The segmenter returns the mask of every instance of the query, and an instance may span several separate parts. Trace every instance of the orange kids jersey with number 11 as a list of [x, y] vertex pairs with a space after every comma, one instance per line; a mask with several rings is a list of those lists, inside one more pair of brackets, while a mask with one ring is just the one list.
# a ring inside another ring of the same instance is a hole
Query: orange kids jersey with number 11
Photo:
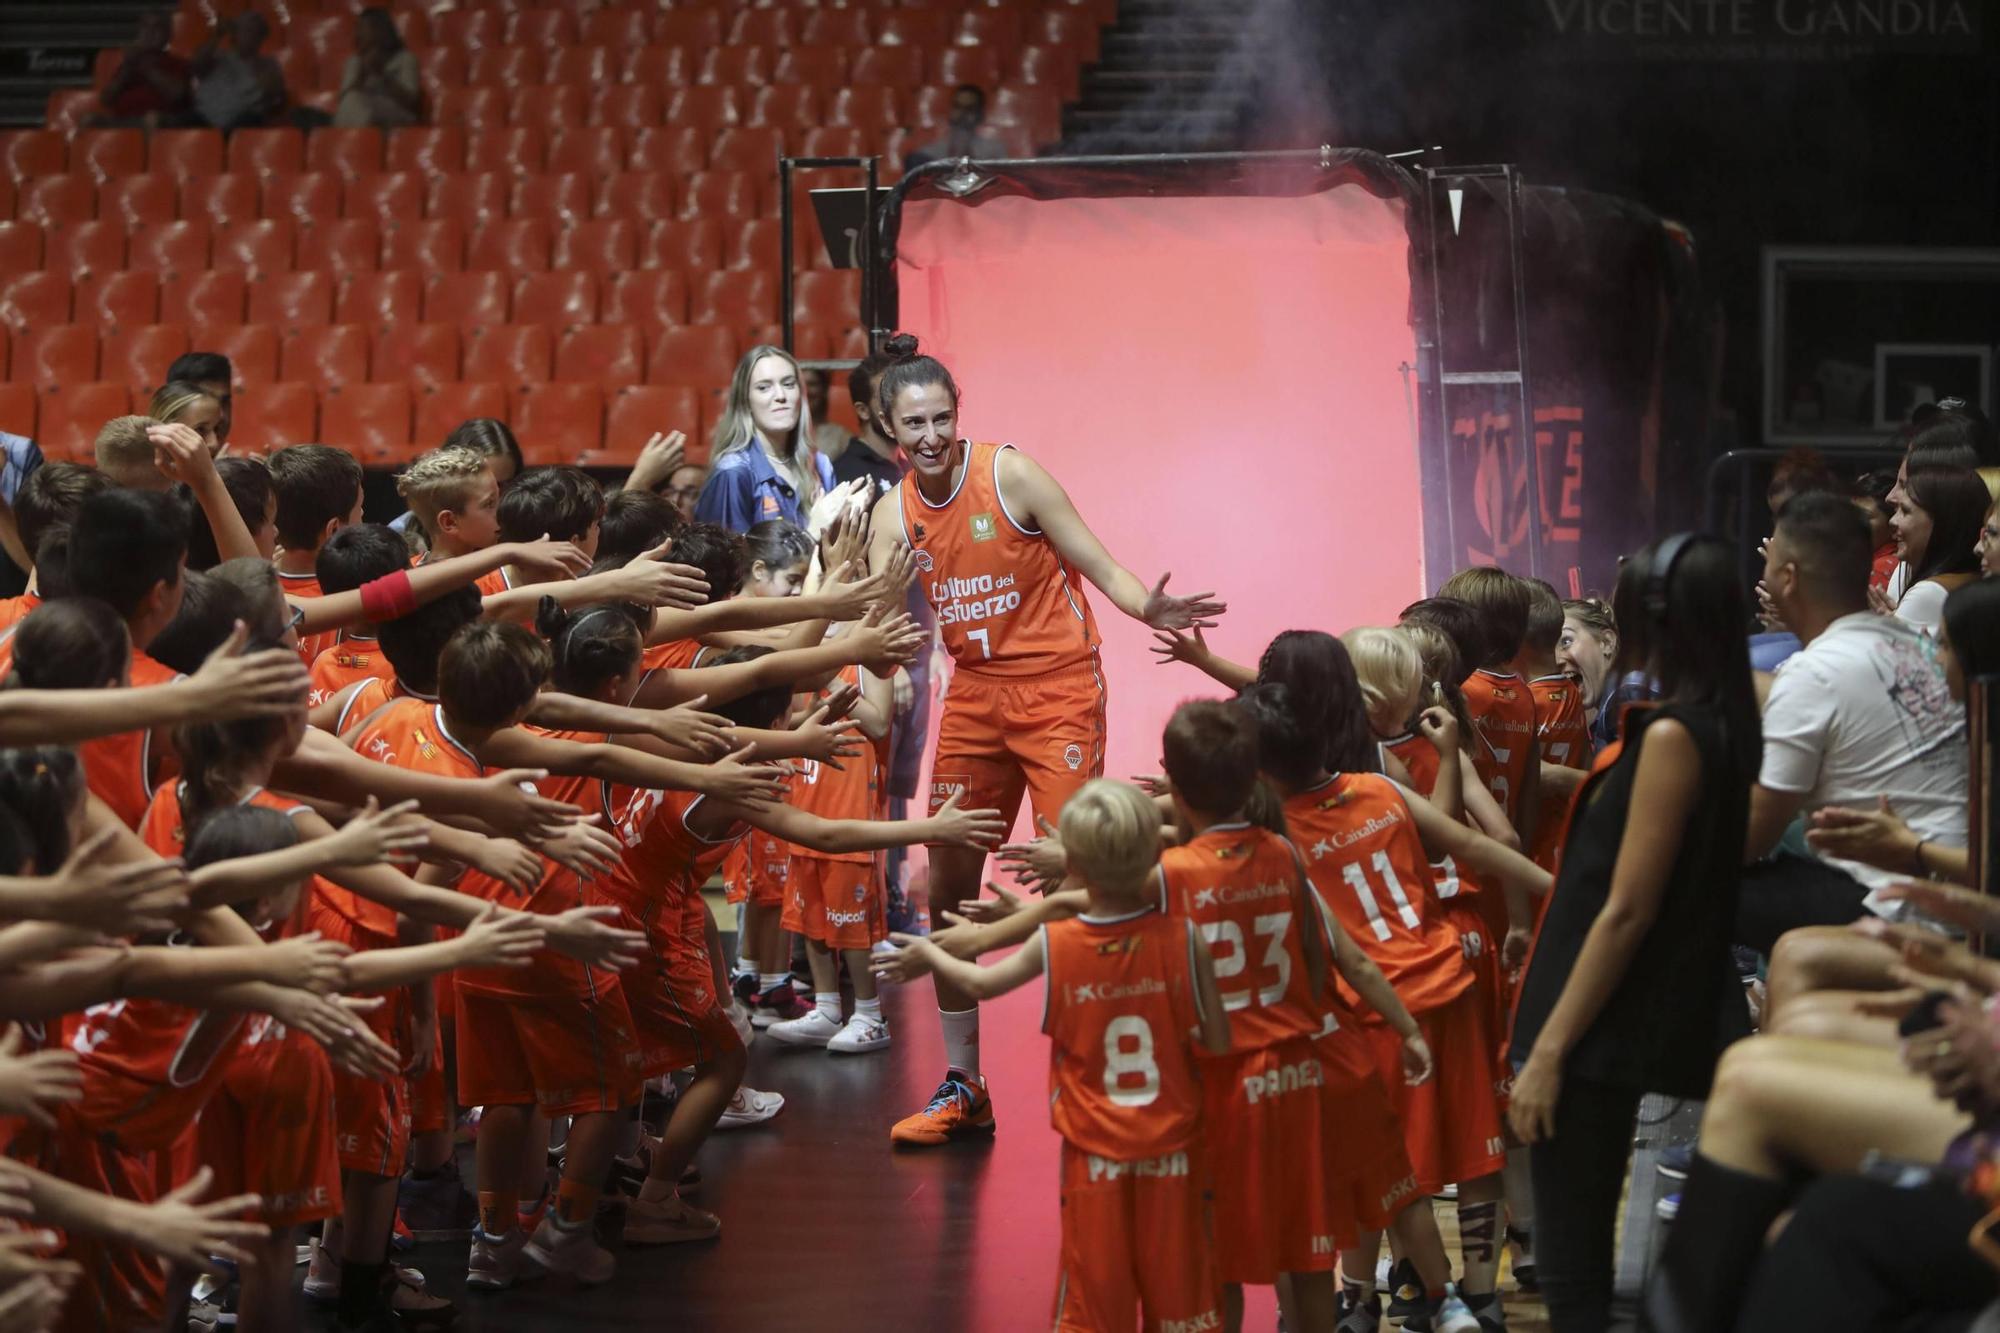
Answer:
[[949, 497], [937, 504], [923, 497], [912, 474], [899, 483], [902, 535], [912, 549], [920, 583], [935, 611], [941, 640], [955, 664], [940, 723], [931, 802], [932, 812], [955, 791], [962, 791], [968, 808], [997, 808], [1011, 819], [1025, 788], [1036, 812], [1053, 821], [1078, 786], [1103, 772], [1104, 695], [1098, 660], [1098, 631], [1079, 578], [1042, 532], [1024, 526], [1000, 489], [999, 467], [1012, 446], [964, 442], [964, 467]]

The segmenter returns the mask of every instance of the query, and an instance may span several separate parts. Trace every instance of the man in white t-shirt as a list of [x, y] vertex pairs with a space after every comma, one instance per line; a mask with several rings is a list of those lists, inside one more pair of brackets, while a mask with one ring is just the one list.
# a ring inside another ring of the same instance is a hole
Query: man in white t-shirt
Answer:
[[1924, 840], [1953, 848], [1965, 845], [1968, 768], [1963, 712], [1953, 699], [1931, 643], [1907, 622], [1868, 610], [1867, 586], [1872, 557], [1867, 523], [1846, 497], [1811, 492], [1788, 503], [1766, 548], [1765, 588], [1783, 618], [1805, 646], [1779, 668], [1769, 690], [1763, 718], [1764, 756], [1751, 804], [1738, 922], [1738, 942], [1768, 953], [1781, 933], [1798, 926], [1847, 924], [1871, 910], [1894, 916], [1899, 905], [1874, 901], [1873, 892], [1904, 876], [1856, 863], [1777, 850], [1792, 820], [1828, 805], [1870, 808], [1881, 795]]

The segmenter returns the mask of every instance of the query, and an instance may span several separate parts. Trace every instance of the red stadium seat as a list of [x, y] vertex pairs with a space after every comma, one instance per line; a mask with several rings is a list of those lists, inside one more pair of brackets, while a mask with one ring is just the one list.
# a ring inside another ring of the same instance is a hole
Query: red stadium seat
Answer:
[[596, 274], [609, 274], [637, 267], [638, 233], [642, 224], [624, 219], [606, 219], [582, 222], [557, 232], [551, 256], [551, 268], [559, 272], [572, 270]]
[[[516, 280], [513, 287], [512, 322], [523, 324], [541, 324], [558, 331], [573, 325], [595, 323], [598, 313], [598, 280], [590, 271], [560, 271], [530, 274]], [[581, 378], [563, 374], [560, 378]]]
[[254, 284], [274, 274], [291, 271], [294, 242], [294, 226], [287, 220], [262, 220], [215, 229], [213, 235], [211, 266], [218, 269], [237, 269], [245, 272]]
[[[708, 85], [762, 85], [770, 82], [772, 59], [770, 52], [762, 45], [730, 45], [709, 50], [701, 60], [696, 83]], [[777, 11], [746, 11], [745, 18], [754, 13], [770, 14]]]
[[678, 9], [660, 12], [656, 16], [653, 29], [653, 39], [655, 43], [683, 46], [695, 49], [706, 49], [721, 45], [724, 37], [722, 15], [715, 9]]
[[393, 130], [388, 137], [385, 165], [389, 173], [410, 172], [434, 174], [460, 171], [463, 167], [466, 132], [461, 126], [414, 126]]
[[[208, 222], [213, 227], [258, 220], [262, 214], [259, 182], [255, 176], [239, 173], [221, 173], [188, 178], [180, 189], [180, 216]], [[138, 218], [127, 225], [137, 225], [141, 222], [167, 219], [161, 218]]]
[[49, 94], [44, 122], [48, 129], [67, 138], [79, 130], [86, 119], [99, 113], [101, 106], [95, 90], [78, 88], [57, 90]]
[[[460, 339], [458, 326], [451, 324], [410, 323], [390, 326], [376, 333], [371, 363], [377, 382], [406, 382], [424, 388], [455, 382], [459, 377]], [[418, 438], [442, 439], [441, 433]]]
[[510, 219], [486, 224], [471, 235], [467, 247], [466, 264], [468, 268], [528, 272], [547, 270], [550, 250], [550, 226], [540, 219]]
[[514, 178], [508, 172], [484, 171], [429, 178], [425, 212], [431, 219], [456, 219], [470, 234], [486, 224], [506, 218]]
[[627, 163], [629, 170], [662, 172], [672, 176], [683, 176], [706, 168], [708, 143], [714, 137], [691, 126], [676, 125], [641, 129], [631, 135]]
[[545, 155], [545, 139], [539, 128], [509, 127], [504, 129], [487, 129], [472, 138], [468, 146], [466, 165], [468, 172], [493, 171], [525, 174], [543, 171]]
[[777, 308], [777, 276], [769, 271], [747, 270], [727, 270], [703, 275], [693, 275], [689, 317], [695, 324], [714, 323], [738, 329], [769, 322]]
[[317, 56], [308, 49], [281, 47], [267, 52], [280, 68], [284, 83], [294, 101], [304, 101], [305, 97], [318, 90], [321, 75]]
[[341, 216], [372, 221], [384, 225], [421, 218], [424, 214], [426, 175], [418, 170], [388, 172], [362, 177], [347, 183], [341, 193], [338, 210]]
[[0, 167], [10, 179], [18, 183], [28, 178], [60, 174], [68, 170], [69, 143], [67, 137], [52, 130], [28, 129], [0, 132]]
[[[777, 131], [784, 131], [789, 139], [822, 123], [819, 89], [806, 85], [780, 85], [759, 89], [749, 109], [746, 125], [756, 127], [770, 127]], [[712, 164], [716, 156], [712, 150], [711, 158]]]
[[227, 146], [227, 165], [230, 172], [248, 173], [266, 178], [303, 171], [305, 167], [305, 143], [300, 130], [289, 128], [244, 128], [231, 133]]
[[646, 45], [650, 39], [652, 26], [648, 15], [643, 9], [633, 8], [600, 8], [584, 18], [581, 35], [585, 42], [621, 50], [630, 50]]
[[132, 412], [134, 395], [125, 383], [70, 383], [40, 393], [37, 442], [46, 458], [55, 461], [94, 462], [94, 443], [97, 433], [109, 419]]
[[315, 171], [290, 174], [272, 174], [265, 178], [261, 195], [261, 213], [263, 217], [287, 219], [304, 226], [341, 215], [343, 180], [335, 173]]
[[655, 45], [629, 49], [620, 73], [623, 82], [648, 84], [657, 87], [671, 87], [689, 83], [693, 62], [689, 47]]
[[148, 145], [147, 170], [152, 173], [168, 175], [180, 183], [196, 177], [220, 174], [223, 170], [224, 154], [221, 134], [211, 129], [155, 130]]
[[488, 382], [459, 382], [422, 386], [417, 396], [414, 438], [417, 442], [440, 441], [462, 422], [477, 417], [486, 417], [506, 421], [509, 416], [509, 393], [501, 384]]
[[[97, 218], [99, 191], [112, 189], [121, 182], [111, 182], [101, 186], [86, 176], [62, 175], [29, 179], [22, 183], [14, 215], [21, 222], [57, 228]], [[167, 198], [166, 218], [176, 217], [172, 182], [161, 179], [154, 183], [165, 186]], [[126, 180], [153, 180], [146, 177], [131, 177]]]
[[646, 361], [644, 339], [639, 326], [627, 324], [600, 324], [575, 327], [563, 333], [557, 345], [553, 374], [558, 381], [596, 381], [609, 386], [636, 384], [643, 381]]
[[14, 182], [0, 175], [0, 219], [12, 219], [16, 218], [17, 188]]
[[601, 446], [604, 414], [603, 387], [593, 382], [527, 384], [515, 392], [512, 426], [521, 443], [525, 459], [531, 464], [572, 463]]
[[795, 26], [789, 13], [781, 9], [744, 9], [738, 13], [729, 36], [727, 49], [741, 49], [747, 46], [787, 47], [796, 44]]
[[471, 49], [499, 46], [504, 40], [506, 14], [497, 8], [477, 8], [442, 12], [434, 16], [431, 26], [433, 45]]
[[[47, 232], [39, 266], [68, 275], [73, 283], [93, 274], [116, 271], [127, 267], [142, 268], [152, 266], [128, 258], [127, 231], [116, 221], [94, 221], [77, 223]], [[192, 224], [173, 222], [132, 232], [134, 246], [142, 235], [186, 227]], [[200, 267], [206, 267], [206, 236], [204, 227], [189, 252], [190, 259], [198, 249]], [[8, 267], [0, 263], [0, 272]]]
[[781, 259], [781, 219], [760, 218], [743, 223], [727, 233], [726, 267], [733, 269], [756, 268], [775, 273]]
[[287, 446], [318, 441], [316, 392], [311, 384], [255, 381], [235, 392], [231, 445], [241, 451], [262, 455]]
[[1080, 64], [1074, 53], [1060, 48], [1033, 45], [1022, 48], [1013, 68], [1013, 79], [1021, 85], [1050, 87], [1061, 99], [1072, 100], [1078, 95], [1080, 87]]
[[458, 324], [469, 332], [509, 323], [511, 279], [508, 274], [496, 271], [441, 272], [430, 276], [425, 285], [423, 317], [426, 322]]
[[499, 325], [475, 331], [466, 342], [463, 373], [471, 379], [503, 384], [511, 390], [526, 384], [546, 381], [550, 376], [553, 340], [548, 329], [538, 325]]
[[940, 10], [916, 9], [881, 10], [875, 17], [875, 40], [878, 48], [897, 46], [921, 49], [934, 49], [946, 45], [949, 16]]
[[422, 275], [412, 269], [378, 272], [345, 272], [337, 277], [334, 322], [362, 324], [377, 332], [387, 325], [418, 322], [421, 318], [423, 289]]
[[245, 312], [247, 283], [242, 273], [233, 271], [213, 272], [204, 270], [187, 272], [177, 276], [162, 274], [159, 301], [159, 314], [162, 321], [209, 326], [234, 325], [242, 322]]
[[869, 132], [853, 126], [823, 126], [805, 130], [799, 141], [797, 151], [800, 156], [820, 157], [864, 156], [869, 152], [871, 141]]
[[603, 87], [591, 98], [588, 111], [588, 124], [595, 126], [608, 126], [638, 129], [661, 126], [666, 111], [658, 88], [651, 84], [614, 84]]
[[40, 436], [37, 427], [37, 396], [35, 386], [27, 384], [0, 384], [0, 429], [30, 439], [36, 439]]
[[1098, 57], [1101, 25], [1095, 16], [1080, 8], [1052, 4], [1030, 19], [1027, 30], [1028, 39], [1032, 42], [1070, 52], [1081, 62], [1092, 62]]
[[196, 326], [190, 330], [191, 344], [202, 349], [221, 353], [231, 360], [234, 381], [237, 386], [276, 380], [281, 335], [272, 324], [247, 324]]
[[1024, 39], [1022, 12], [1017, 8], [982, 7], [965, 9], [951, 24], [948, 40], [953, 46], [990, 48], [1004, 61], [1020, 48]]
[[[758, 177], [745, 172], [707, 171], [691, 175], [685, 183], [681, 210], [683, 218], [748, 219], [758, 215]], [[775, 161], [771, 172], [775, 176]]]
[[642, 242], [640, 264], [645, 269], [665, 268], [675, 270], [692, 277], [721, 267], [721, 225], [719, 220], [695, 218], [660, 222], [653, 225]]
[[1002, 86], [996, 90], [991, 100], [988, 120], [991, 127], [1019, 126], [1025, 128], [1035, 144], [1053, 141], [1061, 135], [1061, 101], [1052, 88], [1045, 86]]
[[596, 210], [600, 217], [630, 220], [638, 224], [676, 216], [675, 176], [671, 173], [655, 171], [629, 171], [605, 176], [598, 196]]
[[[61, 273], [40, 271], [0, 272], [0, 326], [18, 335], [32, 329], [67, 324], [71, 321], [72, 287], [69, 278]], [[98, 320], [78, 318], [78, 323], [94, 329], [101, 327]]]
[[[334, 284], [331, 274], [322, 270], [267, 274], [251, 283], [248, 292], [247, 318], [250, 322], [275, 324], [287, 335], [302, 328], [328, 325], [332, 321]], [[309, 378], [286, 374], [285, 379]]]
[[[795, 55], [814, 49], [862, 48], [872, 45], [873, 36], [867, 14], [859, 8], [837, 9], [819, 8], [809, 12], [800, 33], [800, 45], [787, 54]], [[782, 81], [785, 77], [782, 73], [778, 76]]]
[[399, 462], [408, 456], [412, 441], [412, 395], [408, 384], [346, 384], [322, 391], [320, 398], [320, 439], [353, 453], [366, 466], [383, 466]]
[[135, 327], [156, 322], [159, 317], [159, 281], [156, 275], [147, 272], [120, 271], [95, 274], [75, 286], [72, 302], [74, 322], [98, 328], [101, 334], [117, 328]]
[[335, 273], [375, 269], [381, 250], [379, 226], [370, 219], [335, 219], [298, 227], [294, 256], [294, 268], [304, 270], [323, 270]]
[[43, 229], [34, 222], [0, 222], [0, 272], [18, 272], [38, 269], [43, 266], [45, 251]]
[[543, 82], [543, 54], [541, 48], [529, 46], [494, 46], [473, 51], [468, 58], [465, 82], [469, 86], [485, 86], [514, 89]]
[[306, 161], [309, 169], [331, 171], [350, 181], [361, 176], [380, 173], [383, 162], [383, 137], [381, 131], [371, 128], [325, 128], [314, 131], [306, 143]]
[[674, 95], [667, 110], [667, 123], [692, 126], [712, 138], [721, 129], [741, 123], [743, 116], [743, 99], [733, 86], [695, 86], [679, 89]]
[[296, 45], [313, 52], [315, 56], [323, 61], [331, 57], [344, 60], [353, 53], [352, 34], [354, 25], [352, 19], [343, 14], [318, 14], [294, 19], [287, 27], [286, 40], [288, 45]]
[[628, 467], [636, 463], [642, 448], [654, 433], [679, 429], [693, 437], [699, 435], [700, 391], [694, 388], [659, 385], [633, 385], [619, 388], [609, 396], [603, 446], [579, 461], [582, 465], [596, 467]]
[[15, 380], [47, 385], [96, 381], [98, 377], [98, 335], [94, 328], [80, 325], [58, 324], [35, 328], [15, 335], [10, 375]]
[[849, 326], [860, 324], [860, 271], [855, 269], [808, 271], [798, 274], [794, 291], [793, 316], [797, 322]]
[[511, 43], [537, 48], [552, 49], [575, 46], [581, 40], [576, 22], [567, 11], [559, 9], [529, 9], [510, 14], [505, 39]]
[[145, 169], [146, 141], [144, 132], [134, 129], [92, 129], [78, 131], [72, 142], [70, 152], [70, 170], [100, 183], [112, 178], [137, 174]]
[[506, 125], [510, 98], [507, 90], [487, 87], [448, 86], [439, 89], [432, 100], [434, 123], [440, 125], [461, 125], [479, 131]]
[[918, 128], [930, 129], [945, 125], [949, 120], [955, 88], [932, 83], [910, 90], [906, 100], [911, 124]]
[[545, 66], [545, 78], [550, 85], [572, 85], [580, 87], [594, 87], [616, 82], [619, 63], [619, 50], [606, 45], [577, 45], [555, 49]]
[[442, 93], [461, 90], [465, 87], [467, 57], [463, 49], [453, 46], [426, 49], [418, 55], [419, 74], [422, 86], [433, 100]]
[[738, 356], [736, 338], [731, 329], [710, 325], [656, 329], [650, 340], [646, 380], [648, 384], [681, 385], [704, 389], [729, 384]]
[[686, 323], [688, 278], [679, 270], [663, 268], [625, 272], [615, 275], [604, 285], [601, 318], [608, 323], [627, 323], [649, 329]]
[[292, 330], [284, 337], [281, 350], [281, 379], [310, 383], [323, 393], [328, 389], [368, 383], [369, 377], [370, 333], [364, 326], [351, 324], [333, 324]]
[[463, 240], [461, 226], [450, 218], [404, 222], [390, 228], [384, 235], [380, 264], [385, 269], [410, 268], [425, 272], [454, 272], [462, 268]]
[[509, 205], [509, 216], [518, 219], [539, 219], [548, 223], [552, 229], [561, 229], [591, 216], [592, 186], [589, 176], [576, 173], [542, 173], [515, 177]]
[[600, 180], [624, 171], [626, 158], [626, 135], [622, 128], [614, 126], [565, 128], [555, 133], [549, 141], [545, 167], [552, 172], [581, 173]]
[[[829, 358], [832, 346], [832, 335], [827, 326], [795, 325], [791, 351], [798, 360], [823, 360]], [[784, 346], [783, 328], [780, 324], [762, 325], [747, 333], [744, 340], [747, 345], [767, 344], [777, 346]]]
[[101, 380], [124, 383], [136, 393], [149, 393], [161, 386], [173, 361], [190, 350], [187, 328], [179, 324], [147, 324], [105, 332], [100, 342], [100, 368], [98, 376]]
[[898, 128], [902, 123], [902, 116], [895, 88], [890, 86], [856, 84], [836, 90], [827, 102], [826, 125], [834, 127], [856, 127], [868, 132]]
[[788, 48], [780, 54], [771, 81], [775, 85], [808, 88], [820, 96], [846, 84], [849, 58], [846, 50], [830, 46]]
[[538, 130], [546, 138], [585, 122], [593, 96], [591, 89], [583, 85], [551, 83], [512, 90], [509, 116], [509, 125]]
[[922, 83], [925, 77], [925, 53], [922, 48], [908, 45], [873, 46], [856, 52], [850, 65], [850, 78], [854, 89], [858, 90], [868, 85], [876, 85], [885, 89], [910, 87]]
[[710, 150], [710, 166], [713, 171], [733, 171], [759, 176], [768, 173], [775, 177], [778, 158], [783, 149], [784, 136], [779, 130], [770, 128], [730, 127], [719, 132]]

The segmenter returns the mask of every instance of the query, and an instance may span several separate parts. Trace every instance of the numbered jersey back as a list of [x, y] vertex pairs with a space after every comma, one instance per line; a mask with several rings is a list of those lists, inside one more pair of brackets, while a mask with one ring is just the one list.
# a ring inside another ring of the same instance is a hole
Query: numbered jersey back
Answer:
[[1301, 920], [1295, 890], [1302, 870], [1291, 843], [1274, 833], [1246, 824], [1214, 825], [1183, 846], [1166, 849], [1159, 866], [1166, 912], [1193, 922], [1209, 948], [1223, 1007], [1230, 1015], [1233, 1054], [1261, 1049], [1293, 1037], [1311, 1035], [1324, 1029], [1325, 1010], [1313, 1000], [1303, 945], [1303, 932], [1322, 928], [1315, 912]]
[[1343, 929], [1370, 955], [1413, 1013], [1427, 1012], [1457, 997], [1472, 981], [1455, 929], [1441, 915], [1423, 843], [1400, 787], [1378, 774], [1343, 774], [1293, 796], [1285, 802], [1286, 825], [1306, 862], [1310, 882]]
[[1473, 672], [1462, 687], [1467, 709], [1483, 743], [1474, 747], [1474, 764], [1480, 778], [1513, 823], [1519, 823], [1519, 801], [1529, 764], [1538, 758], [1535, 705], [1529, 687], [1517, 675], [1496, 673], [1483, 669]]
[[1192, 925], [1149, 909], [1126, 918], [1061, 920], [1042, 927], [1046, 983], [1043, 1029], [1051, 1038], [1050, 1100], [1052, 1125], [1067, 1142], [1082, 1151], [1118, 1161], [1156, 1156], [1185, 1147], [1197, 1134], [1202, 1096], [1193, 1061], [1190, 1035], [1200, 1018], [1194, 983]]

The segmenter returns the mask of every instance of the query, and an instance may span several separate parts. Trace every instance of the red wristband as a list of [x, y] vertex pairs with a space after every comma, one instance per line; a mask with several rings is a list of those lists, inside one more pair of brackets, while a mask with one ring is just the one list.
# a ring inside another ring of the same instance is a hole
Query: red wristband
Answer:
[[399, 618], [416, 609], [417, 603], [408, 572], [401, 570], [363, 585], [360, 589], [364, 619], [372, 623], [378, 623]]

